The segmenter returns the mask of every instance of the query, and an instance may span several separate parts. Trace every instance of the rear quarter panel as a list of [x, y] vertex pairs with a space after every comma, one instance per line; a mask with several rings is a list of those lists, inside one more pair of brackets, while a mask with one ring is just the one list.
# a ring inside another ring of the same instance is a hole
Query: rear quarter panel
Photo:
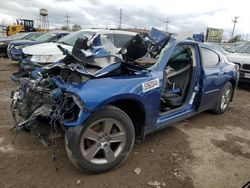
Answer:
[[211, 50], [217, 53], [220, 57], [220, 61], [216, 67], [210, 68], [205, 68], [202, 63], [201, 66], [202, 64], [203, 75], [201, 79], [202, 79], [202, 99], [200, 104], [199, 111], [202, 111], [214, 108], [220, 96], [221, 91], [226, 83], [228, 82], [237, 83], [238, 81], [238, 73], [236, 72], [234, 64], [227, 62], [226, 58], [220, 52], [213, 48], [206, 46], [201, 45], [201, 47], [203, 47]]

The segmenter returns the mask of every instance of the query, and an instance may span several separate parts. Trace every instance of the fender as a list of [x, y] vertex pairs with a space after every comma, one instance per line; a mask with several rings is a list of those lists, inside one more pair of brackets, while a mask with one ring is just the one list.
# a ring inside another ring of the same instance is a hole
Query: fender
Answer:
[[107, 99], [99, 104], [95, 108], [90, 111], [91, 110], [85, 111], [81, 110], [76, 121], [71, 122], [65, 121], [63, 122], [64, 126], [71, 126], [69, 127], [75, 126], [79, 126], [83, 124], [91, 115], [93, 113], [106, 106], [119, 100], [132, 100], [138, 103], [144, 111], [145, 113], [145, 106], [143, 104], [142, 99], [140, 99], [140, 96], [133, 94], [122, 94], [124, 95], [120, 95], [114, 96], [112, 97]]
[[71, 92], [79, 96], [88, 110], [89, 111], [80, 111], [77, 120], [73, 122], [62, 122], [66, 126], [77, 126], [82, 125], [91, 114], [103, 107], [109, 104], [119, 100], [133, 100], [141, 106], [145, 113], [146, 121], [146, 125], [151, 124], [156, 122], [156, 118], [148, 118], [151, 117], [157, 117], [159, 107], [160, 103], [160, 97], [161, 91], [160, 86], [146, 92], [143, 92], [142, 83], [146, 82], [153, 79], [151, 75], [149, 76], [140, 77], [138, 78], [132, 77], [124, 79], [125, 78], [111, 78], [93, 79], [86, 82], [80, 85], [71, 86], [66, 88], [65, 87], [66, 91]]

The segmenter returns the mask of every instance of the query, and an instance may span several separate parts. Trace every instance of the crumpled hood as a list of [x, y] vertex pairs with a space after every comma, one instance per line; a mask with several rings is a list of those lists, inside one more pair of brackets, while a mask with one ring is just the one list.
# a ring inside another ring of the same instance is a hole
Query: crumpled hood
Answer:
[[228, 53], [230, 54], [226, 55], [226, 57], [228, 60], [228, 61], [236, 63], [245, 64], [250, 64], [250, 54], [242, 53]]
[[61, 51], [57, 46], [57, 45], [61, 45], [64, 48], [70, 51], [72, 51], [72, 46], [61, 44], [55, 43], [49, 42], [51, 43], [45, 43], [29, 46], [24, 48], [23, 51], [24, 54], [33, 55], [63, 55]]

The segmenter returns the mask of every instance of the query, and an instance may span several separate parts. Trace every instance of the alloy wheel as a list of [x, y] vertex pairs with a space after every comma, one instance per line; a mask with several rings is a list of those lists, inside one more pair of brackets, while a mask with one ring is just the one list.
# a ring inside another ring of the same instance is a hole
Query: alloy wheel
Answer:
[[231, 94], [231, 89], [229, 88], [227, 88], [223, 93], [221, 101], [221, 109], [224, 110], [227, 108], [230, 102]]
[[84, 132], [81, 137], [80, 146], [81, 154], [88, 162], [96, 164], [108, 164], [113, 162], [122, 152], [125, 146], [127, 137], [126, 132], [124, 125], [120, 122], [114, 119], [110, 118], [105, 118], [96, 121], [89, 126]]

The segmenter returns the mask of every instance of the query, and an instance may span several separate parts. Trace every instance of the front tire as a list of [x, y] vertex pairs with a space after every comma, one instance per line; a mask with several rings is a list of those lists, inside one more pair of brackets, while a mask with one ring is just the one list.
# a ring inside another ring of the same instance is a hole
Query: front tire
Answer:
[[113, 106], [107, 106], [94, 113], [82, 126], [74, 127], [68, 129], [65, 134], [65, 144], [67, 153], [70, 159], [74, 166], [83, 171], [93, 173], [99, 173], [107, 171], [117, 167], [123, 163], [126, 159], [131, 151], [133, 147], [135, 136], [133, 123], [126, 113], [119, 109]]
[[215, 107], [213, 111], [218, 114], [221, 114], [225, 112], [229, 105], [229, 104], [231, 101], [232, 96], [233, 92], [233, 88], [231, 83], [229, 82], [227, 82], [223, 88], [220, 94], [220, 96]]

